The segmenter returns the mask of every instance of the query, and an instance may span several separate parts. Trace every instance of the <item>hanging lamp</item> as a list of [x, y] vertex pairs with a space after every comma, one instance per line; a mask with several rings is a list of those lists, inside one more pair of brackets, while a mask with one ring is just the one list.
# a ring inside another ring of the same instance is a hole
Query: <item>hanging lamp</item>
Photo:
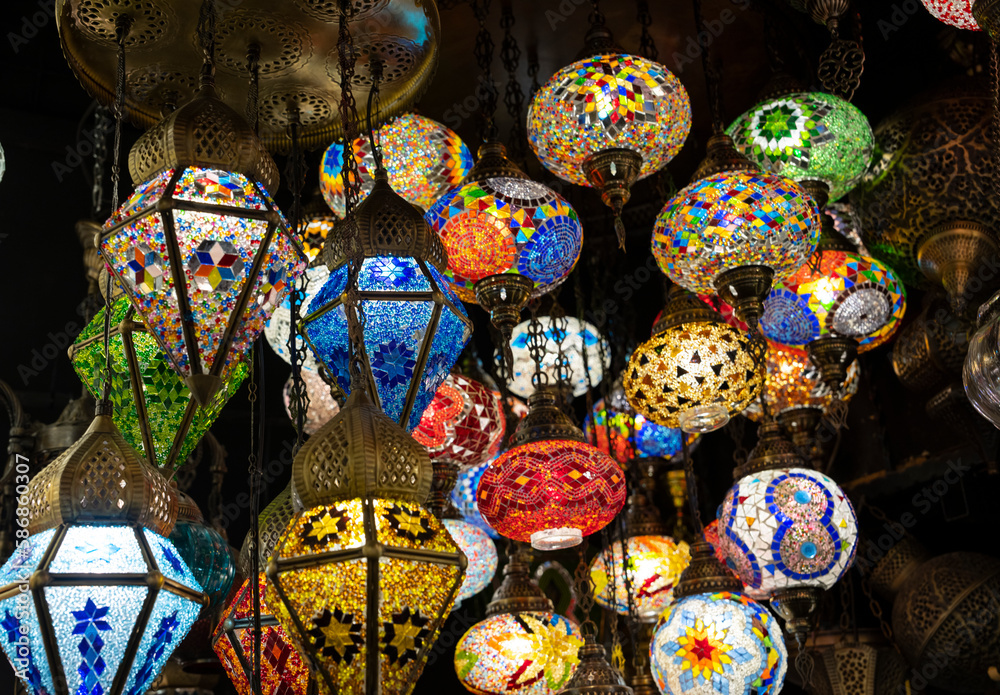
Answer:
[[491, 460], [460, 470], [456, 479], [456, 483], [449, 498], [463, 520], [483, 530], [491, 539], [497, 539], [499, 535], [484, 518], [479, 510], [478, 501], [478, 487], [482, 477], [492, 462]]
[[215, 96], [213, 67], [206, 63], [198, 93], [141, 136], [129, 154], [129, 168], [137, 190], [106, 222], [98, 245], [101, 254], [147, 328], [185, 382], [198, 403], [206, 407], [223, 386], [223, 372], [231, 364], [240, 362], [285, 294], [287, 287], [305, 268], [305, 257], [268, 193], [278, 187], [275, 163], [245, 120]]
[[585, 442], [582, 433], [557, 406], [557, 392], [551, 387], [538, 389], [528, 400], [529, 412], [518, 424], [509, 448], [486, 469], [478, 487], [478, 506], [484, 518], [498, 533], [511, 539], [530, 543], [538, 550], [551, 550], [579, 545], [584, 537], [606, 527], [623, 506], [626, 494], [624, 475], [613, 459]]
[[449, 375], [437, 390], [433, 399], [423, 413], [419, 424], [412, 432], [414, 439], [427, 450], [432, 462], [440, 460], [459, 466], [472, 466], [494, 458], [499, 452], [506, 429], [506, 421], [499, 393], [476, 380], [454, 373]]
[[457, 676], [466, 689], [479, 695], [554, 695], [570, 679], [580, 660], [578, 653], [584, 642], [579, 630], [572, 621], [554, 612], [552, 604], [529, 576], [531, 554], [518, 547], [509, 557], [503, 573], [504, 577], [486, 610], [486, 619], [477, 623], [464, 634], [457, 644], [454, 660]]
[[326, 240], [334, 228], [337, 218], [327, 205], [318, 187], [308, 196], [302, 207], [301, 218], [298, 236], [300, 244], [310, 266], [316, 266], [322, 264], [321, 252]]
[[[303, 370], [300, 375], [305, 386], [308, 404], [303, 425], [303, 432], [307, 435], [315, 434], [318, 430], [340, 411], [339, 403], [332, 394], [331, 387], [319, 373]], [[293, 424], [297, 421], [292, 398], [293, 377], [289, 376], [283, 388], [282, 397], [286, 412]]]
[[669, 290], [666, 306], [653, 332], [653, 338], [635, 349], [626, 369], [623, 383], [629, 402], [635, 410], [656, 424], [698, 433], [710, 432], [723, 426], [733, 414], [741, 412], [753, 401], [762, 385], [763, 373], [755, 367], [748, 339], [744, 334], [723, 321], [719, 313], [687, 291], [675, 286]]
[[173, 650], [180, 643], [209, 599], [169, 538], [177, 517], [178, 501], [165, 479], [127, 444], [112, 422], [110, 403], [99, 401], [96, 416], [84, 435], [32, 479], [27, 490], [27, 536], [0, 571], [0, 624], [7, 634], [0, 644], [31, 695], [68, 695], [72, 693], [107, 693], [111, 695], [143, 693], [150, 687]]
[[573, 317], [538, 316], [520, 323], [514, 327], [509, 341], [513, 364], [507, 386], [511, 393], [526, 398], [536, 391], [535, 376], [537, 370], [530, 346], [533, 324], [537, 324], [541, 332], [541, 370], [551, 384], [560, 379], [574, 396], [581, 396], [602, 381], [610, 360], [610, 347], [607, 340], [593, 324]]
[[974, 31], [981, 31], [979, 19], [974, 12], [977, 5], [985, 6], [989, 4], [975, 0], [921, 0], [928, 12], [943, 23], [962, 29]]

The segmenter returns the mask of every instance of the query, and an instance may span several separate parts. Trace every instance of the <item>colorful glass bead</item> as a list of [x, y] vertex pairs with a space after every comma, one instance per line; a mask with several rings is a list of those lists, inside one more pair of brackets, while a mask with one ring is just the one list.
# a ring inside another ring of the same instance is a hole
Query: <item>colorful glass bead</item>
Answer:
[[935, 18], [949, 25], [965, 30], [980, 31], [980, 26], [971, 12], [976, 0], [921, 0], [926, 8]]

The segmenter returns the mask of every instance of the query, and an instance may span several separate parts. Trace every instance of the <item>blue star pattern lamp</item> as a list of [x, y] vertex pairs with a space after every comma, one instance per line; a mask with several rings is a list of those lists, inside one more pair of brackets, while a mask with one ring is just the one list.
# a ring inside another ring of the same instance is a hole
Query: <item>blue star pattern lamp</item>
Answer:
[[94, 422], [80, 439], [31, 480], [28, 491], [27, 537], [0, 571], [0, 644], [31, 695], [142, 695], [150, 687], [175, 647], [182, 641], [208, 598], [168, 537], [177, 517], [178, 501], [163, 477], [131, 449], [112, 423], [109, 404], [101, 402]]
[[[441, 275], [447, 264], [447, 255], [439, 239], [430, 230], [417, 209], [394, 192], [381, 171], [369, 196], [357, 207], [356, 222], [364, 257], [358, 280], [364, 334], [362, 366], [371, 396], [388, 416], [410, 431], [415, 427], [471, 335], [471, 324], [458, 297]], [[345, 310], [345, 294], [348, 284], [347, 241], [343, 235], [329, 238], [325, 251], [330, 277], [307, 307], [302, 331], [314, 353], [346, 396], [350, 391], [348, 327]]]

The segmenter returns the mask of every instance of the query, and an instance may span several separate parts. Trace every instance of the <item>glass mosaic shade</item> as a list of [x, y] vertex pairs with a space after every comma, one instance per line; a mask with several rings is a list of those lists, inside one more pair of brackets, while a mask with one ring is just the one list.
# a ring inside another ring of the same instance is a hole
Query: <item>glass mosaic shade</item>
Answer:
[[578, 628], [567, 618], [549, 611], [525, 612], [495, 614], [476, 624], [460, 638], [455, 653], [455, 666], [458, 677], [468, 691], [481, 695], [555, 695], [570, 678], [579, 662], [578, 651], [583, 644], [583, 638]]
[[444, 519], [442, 523], [466, 558], [468, 563], [464, 579], [456, 597], [453, 610], [463, 601], [481, 592], [491, 583], [498, 565], [498, 555], [493, 542], [485, 532], [476, 526], [458, 519]]
[[493, 461], [487, 461], [462, 470], [458, 474], [455, 486], [451, 494], [452, 503], [458, 511], [464, 521], [486, 532], [489, 537], [494, 539], [499, 538], [499, 534], [492, 528], [479, 511], [478, 500], [478, 489], [481, 478]]
[[[543, 353], [541, 361], [541, 370], [547, 377], [547, 384], [555, 384], [558, 380], [569, 384], [575, 397], [582, 395], [591, 387], [600, 383], [610, 360], [610, 347], [593, 324], [571, 317], [557, 319], [550, 316], [539, 316], [537, 320], [541, 328], [543, 339]], [[532, 320], [528, 319], [514, 327], [510, 343], [513, 359], [512, 377], [508, 382], [508, 389], [517, 396], [527, 397], [534, 393], [536, 388], [533, 382], [536, 366], [529, 349], [529, 338]], [[586, 352], [586, 369], [583, 363]], [[560, 376], [560, 364], [564, 373]]]
[[[231, 396], [237, 392], [248, 372], [246, 363], [232, 360], [222, 373], [222, 386], [204, 408], [193, 398], [187, 385], [152, 335], [135, 321], [135, 310], [123, 296], [112, 303], [109, 347], [111, 358], [111, 399], [114, 422], [128, 443], [158, 465], [169, 470], [183, 463], [212, 425]], [[102, 308], [80, 334], [70, 349], [70, 358], [78, 376], [96, 399], [102, 394], [105, 362], [103, 337], [105, 308]]]
[[[308, 404], [303, 425], [303, 430], [306, 435], [314, 434], [340, 411], [339, 404], [332, 394], [330, 387], [317, 372], [302, 371], [301, 375], [306, 388]], [[292, 411], [291, 394], [293, 382], [291, 375], [283, 387], [283, 400], [286, 412], [294, 424], [297, 419]]]
[[699, 434], [684, 434], [680, 429], [670, 428], [655, 424], [633, 410], [627, 403], [622, 390], [621, 399], [625, 407], [607, 408], [604, 398], [595, 403], [591, 414], [584, 419], [582, 428], [588, 442], [612, 457], [623, 466], [636, 457], [656, 457], [670, 459], [682, 451], [682, 436], [687, 436], [689, 447], [694, 446]]
[[220, 608], [231, 590], [235, 574], [235, 568], [229, 545], [220, 533], [213, 527], [206, 525], [201, 512], [188, 495], [180, 491], [176, 492], [181, 501], [177, 522], [168, 538], [175, 547], [179, 556], [186, 564], [209, 599], [206, 614]]
[[450, 374], [439, 387], [429, 406], [424, 410], [419, 424], [412, 432], [414, 439], [426, 448], [432, 460], [442, 460], [461, 466], [472, 466], [491, 459], [498, 454], [506, 429], [506, 422], [499, 394], [477, 381], [458, 374]]
[[542, 164], [550, 171], [561, 178], [579, 185], [589, 186], [584, 164], [589, 157], [610, 149], [628, 149], [642, 156], [640, 178], [660, 170], [679, 152], [691, 128], [692, 116], [689, 97], [679, 79], [662, 65], [638, 56], [612, 53], [592, 56], [561, 69], [538, 91], [529, 109], [527, 120], [529, 142]]
[[326, 240], [334, 228], [337, 218], [328, 207], [319, 190], [315, 191], [303, 205], [302, 216], [298, 235], [299, 241], [308, 263], [314, 266], [321, 262], [321, 253]]
[[[455, 132], [434, 120], [412, 113], [406, 113], [379, 127], [376, 133], [391, 186], [406, 200], [426, 210], [450, 190], [460, 184], [472, 168], [473, 160], [470, 151]], [[320, 171], [320, 181], [323, 197], [338, 217], [345, 217], [345, 190], [342, 172], [344, 160], [344, 146], [336, 141], [326, 150]], [[375, 162], [369, 138], [365, 136], [354, 139], [353, 150], [360, 178], [362, 200], [374, 187]]]
[[814, 202], [797, 183], [774, 174], [738, 172], [714, 175], [691, 184], [666, 204], [656, 221], [652, 237], [652, 251], [661, 270], [677, 284], [697, 294], [716, 294], [716, 277], [724, 271], [747, 266], [763, 266], [774, 270], [774, 283], [788, 278], [804, 264], [816, 248], [820, 232], [819, 214]]
[[972, 12], [976, 0], [921, 0], [928, 11], [937, 19], [952, 26], [962, 29], [978, 31], [980, 27]]
[[[291, 353], [289, 349], [289, 343], [291, 332], [291, 308], [290, 301], [287, 296], [274, 311], [264, 327], [265, 338], [272, 349], [284, 362], [291, 364]], [[305, 287], [299, 306], [301, 317], [330, 277], [330, 270], [324, 265], [318, 265], [307, 269], [297, 282]], [[298, 334], [298, 362], [300, 368], [305, 371], [317, 372], [319, 367], [315, 357], [300, 333]]]
[[820, 92], [802, 92], [784, 95], [759, 104], [739, 117], [727, 130], [739, 151], [764, 169], [796, 181], [812, 180], [825, 182], [830, 188], [829, 200], [836, 200], [848, 193], [866, 171], [874, 150], [874, 134], [864, 114], [851, 103], [833, 95]]
[[692, 595], [675, 602], [658, 621], [650, 647], [652, 675], [662, 695], [774, 695], [781, 690], [787, 669], [788, 657], [780, 627], [772, 614], [764, 607], [752, 599], [737, 593], [722, 592]]
[[[356, 212], [364, 257], [358, 279], [364, 335], [362, 369], [371, 396], [387, 415], [411, 431], [417, 424], [471, 335], [471, 324], [460, 301], [441, 274], [448, 257], [415, 208], [393, 192], [383, 176]], [[307, 307], [302, 330], [315, 355], [345, 395], [350, 393], [348, 325], [344, 306], [348, 277], [347, 253], [343, 252], [343, 237], [328, 241], [328, 263], [332, 269], [329, 278]]]
[[967, 397], [978, 412], [1000, 429], [1000, 394], [998, 390], [1000, 370], [1000, 319], [1000, 291], [980, 307], [978, 314], [978, 328], [970, 340], [963, 365], [963, 383]]
[[652, 623], [673, 600], [673, 591], [682, 573], [690, 561], [690, 549], [686, 542], [676, 542], [668, 536], [658, 535], [640, 535], [627, 538], [627, 548], [623, 548], [621, 541], [615, 541], [594, 558], [590, 566], [590, 575], [597, 604], [627, 616], [630, 611], [628, 593], [624, 574], [625, 562], [624, 549], [628, 555], [628, 579], [633, 591], [632, 601], [639, 620]]
[[849, 499], [832, 479], [814, 470], [793, 467], [776, 470], [765, 470], [745, 475], [731, 488], [719, 509], [719, 531], [721, 547], [746, 588], [747, 595], [760, 600], [769, 598], [785, 588], [810, 586], [825, 590], [830, 588], [852, 564], [857, 544], [857, 518]]
[[534, 282], [533, 298], [545, 294], [563, 282], [576, 264], [583, 244], [583, 230], [577, 214], [567, 201], [550, 188], [531, 180], [507, 159], [502, 144], [488, 142], [480, 151], [480, 163], [500, 160], [500, 166], [474, 169], [462, 186], [445, 194], [427, 211], [426, 219], [446, 248], [448, 257], [447, 279], [464, 302], [477, 303], [474, 286], [479, 281], [491, 275], [518, 274]]
[[[860, 380], [860, 371], [856, 360], [847, 369], [847, 379], [840, 393], [836, 396], [822, 380], [820, 371], [816, 368], [805, 351], [789, 348], [769, 342], [767, 356], [766, 399], [770, 415], [776, 416], [784, 412], [799, 408], [817, 408], [825, 412], [836, 397], [846, 402], [857, 393]], [[755, 400], [742, 413], [758, 423], [763, 415], [759, 402]]]
[[764, 336], [773, 341], [793, 348], [804, 348], [812, 341], [829, 336], [857, 338], [860, 353], [887, 342], [899, 327], [906, 308], [906, 294], [903, 284], [889, 267], [877, 260], [851, 251], [821, 249], [816, 252], [811, 260], [782, 282], [776, 283], [765, 303], [765, 311], [760, 323]]

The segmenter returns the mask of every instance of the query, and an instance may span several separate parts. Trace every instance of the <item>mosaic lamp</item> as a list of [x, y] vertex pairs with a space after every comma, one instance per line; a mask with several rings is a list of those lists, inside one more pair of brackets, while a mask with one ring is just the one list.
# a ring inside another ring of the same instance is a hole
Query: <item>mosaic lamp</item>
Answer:
[[208, 597], [207, 613], [221, 607], [231, 589], [235, 575], [235, 568], [229, 544], [218, 530], [206, 524], [203, 514], [192, 498], [184, 492], [175, 488], [171, 491], [178, 499], [178, 513], [174, 527], [168, 537]]
[[354, 389], [339, 414], [310, 438], [295, 456], [292, 468], [292, 494], [295, 512], [276, 544], [267, 567], [266, 600], [278, 621], [310, 664], [322, 694], [350, 691], [381, 692], [387, 695], [410, 693], [464, 580], [466, 559], [443, 525], [424, 507], [433, 481], [429, 458], [421, 446], [369, 399], [363, 388]]
[[[303, 424], [303, 432], [307, 435], [313, 435], [340, 411], [339, 402], [334, 397], [330, 387], [319, 373], [302, 370], [301, 376], [306, 388], [308, 403]], [[297, 422], [295, 407], [292, 400], [293, 377], [290, 375], [283, 388], [282, 396], [286, 412], [293, 424]]]
[[848, 101], [824, 92], [795, 92], [770, 99], [757, 105], [738, 118], [727, 130], [738, 150], [765, 170], [795, 181], [816, 183], [815, 189], [822, 192], [819, 197], [810, 191], [820, 208], [826, 207], [827, 199], [835, 201], [843, 197], [855, 186], [867, 169], [874, 150], [874, 135], [865, 115]]
[[819, 244], [811, 259], [791, 276], [773, 287], [765, 305], [765, 311], [760, 323], [763, 334], [772, 341], [794, 348], [805, 348], [820, 371], [823, 380], [831, 389], [840, 389], [858, 353], [867, 351], [888, 341], [899, 327], [906, 308], [905, 288], [892, 269], [874, 258], [859, 254], [846, 239], [832, 229], [832, 218], [824, 216], [825, 227]]
[[970, 402], [982, 416], [1000, 428], [1000, 390], [997, 386], [1000, 382], [1000, 342], [998, 335], [1000, 331], [1000, 291], [979, 308], [978, 329], [969, 341], [962, 372], [965, 392]]
[[[437, 237], [432, 234], [419, 211], [391, 189], [384, 170], [376, 174], [376, 182], [369, 196], [358, 206], [354, 218], [364, 257], [358, 279], [360, 310], [364, 316], [364, 339], [360, 349], [362, 368], [370, 397], [394, 420], [411, 431], [415, 427], [471, 335], [471, 324], [459, 299], [441, 275], [449, 258]], [[348, 325], [345, 310], [348, 282], [350, 222], [338, 227], [341, 234], [330, 237], [325, 248], [327, 266], [331, 267], [330, 277], [305, 309], [301, 329], [314, 354], [345, 395], [350, 393]]]
[[[118, 430], [129, 444], [163, 469], [169, 471], [182, 464], [212, 425], [230, 398], [239, 388], [249, 371], [246, 362], [232, 360], [220, 373], [221, 386], [206, 404], [201, 404], [192, 394], [187, 381], [176, 371], [172, 362], [144, 323], [138, 319], [136, 310], [124, 296], [110, 301], [111, 325], [108, 346], [111, 356], [111, 387], [108, 395], [113, 409], [112, 417]], [[84, 329], [69, 349], [70, 359], [78, 376], [95, 397], [100, 397], [104, 384], [105, 360], [103, 336], [106, 307], [103, 307]]]
[[524, 306], [530, 298], [542, 296], [563, 282], [576, 264], [583, 243], [583, 230], [576, 212], [562, 197], [548, 187], [533, 181], [507, 157], [504, 145], [490, 140], [480, 148], [478, 161], [461, 186], [442, 196], [427, 212], [426, 219], [445, 247], [448, 263], [446, 277], [460, 298], [467, 302], [476, 302], [491, 314], [491, 320], [507, 342]]
[[802, 638], [809, 630], [809, 621], [820, 592], [833, 586], [852, 564], [858, 541], [857, 518], [849, 499], [834, 481], [822, 473], [805, 467], [805, 463], [789, 442], [783, 438], [777, 421], [768, 420], [759, 427], [759, 443], [749, 454], [747, 462], [733, 474], [738, 478], [719, 508], [719, 535], [722, 549], [743, 583], [747, 594], [756, 599], [770, 599], [773, 606], [785, 620], [788, 631]]
[[[388, 173], [390, 185], [407, 201], [426, 210], [452, 189], [460, 185], [473, 167], [472, 155], [464, 143], [454, 131], [431, 119], [414, 113], [405, 113], [380, 126], [375, 133], [382, 152], [382, 162]], [[320, 182], [323, 198], [336, 215], [343, 218], [345, 214], [345, 190], [343, 172], [345, 147], [336, 141], [326, 150], [320, 170]], [[376, 165], [370, 139], [365, 135], [355, 139], [352, 147], [360, 179], [360, 195], [362, 200], [374, 189]]]
[[494, 458], [499, 452], [506, 429], [506, 421], [499, 393], [475, 380], [459, 374], [450, 374], [439, 387], [429, 406], [424, 410], [419, 424], [412, 432], [414, 439], [426, 449], [432, 461], [443, 460], [458, 466], [472, 466]]
[[734, 170], [726, 166], [697, 180], [681, 191], [664, 206], [654, 226], [652, 238], [652, 251], [660, 268], [674, 283], [697, 294], [708, 295], [717, 294], [733, 307], [738, 317], [753, 328], [763, 312], [763, 303], [773, 283], [787, 279], [806, 262], [816, 248], [820, 232], [819, 213], [815, 203], [799, 184], [780, 175], [751, 170]]
[[95, 420], [81, 437], [29, 482], [27, 496], [26, 537], [0, 571], [0, 624], [5, 634], [0, 644], [31, 695], [82, 693], [91, 695], [144, 693], [153, 683], [169, 656], [183, 639], [209, 599], [169, 538], [177, 516], [178, 501], [167, 482], [154, 467], [139, 458], [114, 427], [107, 401], [99, 401]]
[[315, 266], [322, 263], [321, 252], [326, 240], [334, 228], [337, 218], [327, 205], [319, 189], [315, 189], [307, 198], [302, 208], [302, 220], [300, 224], [298, 239], [309, 264]]
[[598, 188], [605, 204], [613, 210], [620, 244], [624, 243], [624, 228], [620, 220], [621, 210], [630, 197], [630, 188], [637, 180], [662, 169], [681, 149], [691, 128], [692, 115], [689, 97], [680, 80], [663, 65], [639, 56], [595, 50], [586, 57], [560, 70], [545, 83], [532, 100], [527, 117], [528, 139], [540, 162], [553, 174], [573, 183]]
[[260, 542], [258, 550], [258, 576], [253, 578], [251, 558], [253, 536], [249, 532], [240, 553], [241, 575], [248, 577], [225, 607], [212, 638], [212, 647], [239, 695], [254, 695], [253, 683], [255, 639], [256, 632], [253, 585], [256, 581], [260, 605], [260, 641], [261, 645], [260, 680], [260, 695], [306, 695], [309, 687], [310, 673], [308, 663], [296, 649], [290, 635], [274, 616], [265, 594], [267, 583], [265, 568], [277, 542], [294, 513], [289, 485], [260, 513], [258, 524]]
[[529, 576], [530, 554], [519, 547], [509, 558], [504, 570], [504, 577], [486, 610], [487, 618], [477, 623], [464, 634], [456, 646], [454, 661], [457, 674], [464, 687], [476, 695], [554, 695], [564, 687], [579, 663], [579, 651], [584, 641], [577, 626], [568, 619], [554, 612], [552, 604]]
[[[274, 310], [264, 327], [264, 337], [271, 348], [286, 364], [291, 364], [292, 357], [289, 345], [291, 334], [291, 306], [290, 297], [286, 297]], [[330, 272], [326, 265], [320, 264], [309, 268], [296, 281], [301, 294], [298, 310], [301, 315], [329, 280]], [[317, 372], [319, 368], [319, 363], [300, 332], [297, 336], [297, 365], [302, 371]]]
[[478, 504], [483, 517], [499, 534], [511, 539], [530, 543], [537, 550], [551, 550], [575, 546], [582, 542], [582, 537], [599, 531], [612, 521], [624, 504], [626, 495], [624, 473], [612, 458], [585, 442], [582, 433], [556, 405], [557, 391], [551, 387], [537, 390], [529, 399], [529, 413], [520, 421], [511, 441], [510, 448], [488, 466], [478, 486]]
[[921, 0], [923, 4], [930, 14], [942, 22], [961, 29], [979, 31], [980, 26], [973, 11], [975, 5], [980, 4], [973, 0]]
[[274, 309], [279, 306], [289, 284], [305, 269], [305, 258], [268, 193], [277, 187], [276, 165], [246, 121], [215, 95], [211, 70], [205, 70], [199, 92], [140, 137], [128, 156], [132, 180], [140, 182], [132, 196], [105, 223], [98, 250], [146, 327], [178, 373], [182, 375], [196, 401], [205, 407], [223, 387], [225, 368], [243, 359]]
[[711, 546], [702, 539], [693, 544], [691, 561], [674, 592], [674, 600], [657, 621], [650, 647], [651, 670], [656, 685], [662, 695], [716, 695], [723, 692], [732, 695], [775, 695], [781, 691], [787, 670], [788, 657], [780, 626], [768, 609], [743, 593], [740, 583], [715, 557]]
[[510, 393], [526, 398], [536, 391], [535, 378], [537, 367], [530, 348], [533, 321], [537, 323], [540, 329], [542, 350], [540, 370], [550, 384], [559, 381], [570, 388], [573, 396], [580, 396], [601, 382], [610, 361], [610, 345], [594, 325], [573, 317], [540, 316], [518, 324], [511, 333], [510, 343], [513, 365], [507, 385]]
[[499, 534], [489, 524], [484, 518], [479, 510], [478, 499], [478, 487], [483, 475], [493, 461], [487, 461], [459, 471], [456, 482], [451, 494], [451, 501], [462, 519], [487, 533], [490, 538], [494, 539], [499, 538]]
[[653, 332], [653, 337], [635, 350], [624, 373], [623, 385], [629, 402], [636, 411], [654, 423], [692, 433], [710, 432], [723, 426], [732, 415], [743, 411], [756, 397], [762, 385], [763, 373], [755, 368], [750, 344], [745, 334], [723, 321], [721, 315], [688, 291], [674, 285], [669, 291], [665, 309]]

